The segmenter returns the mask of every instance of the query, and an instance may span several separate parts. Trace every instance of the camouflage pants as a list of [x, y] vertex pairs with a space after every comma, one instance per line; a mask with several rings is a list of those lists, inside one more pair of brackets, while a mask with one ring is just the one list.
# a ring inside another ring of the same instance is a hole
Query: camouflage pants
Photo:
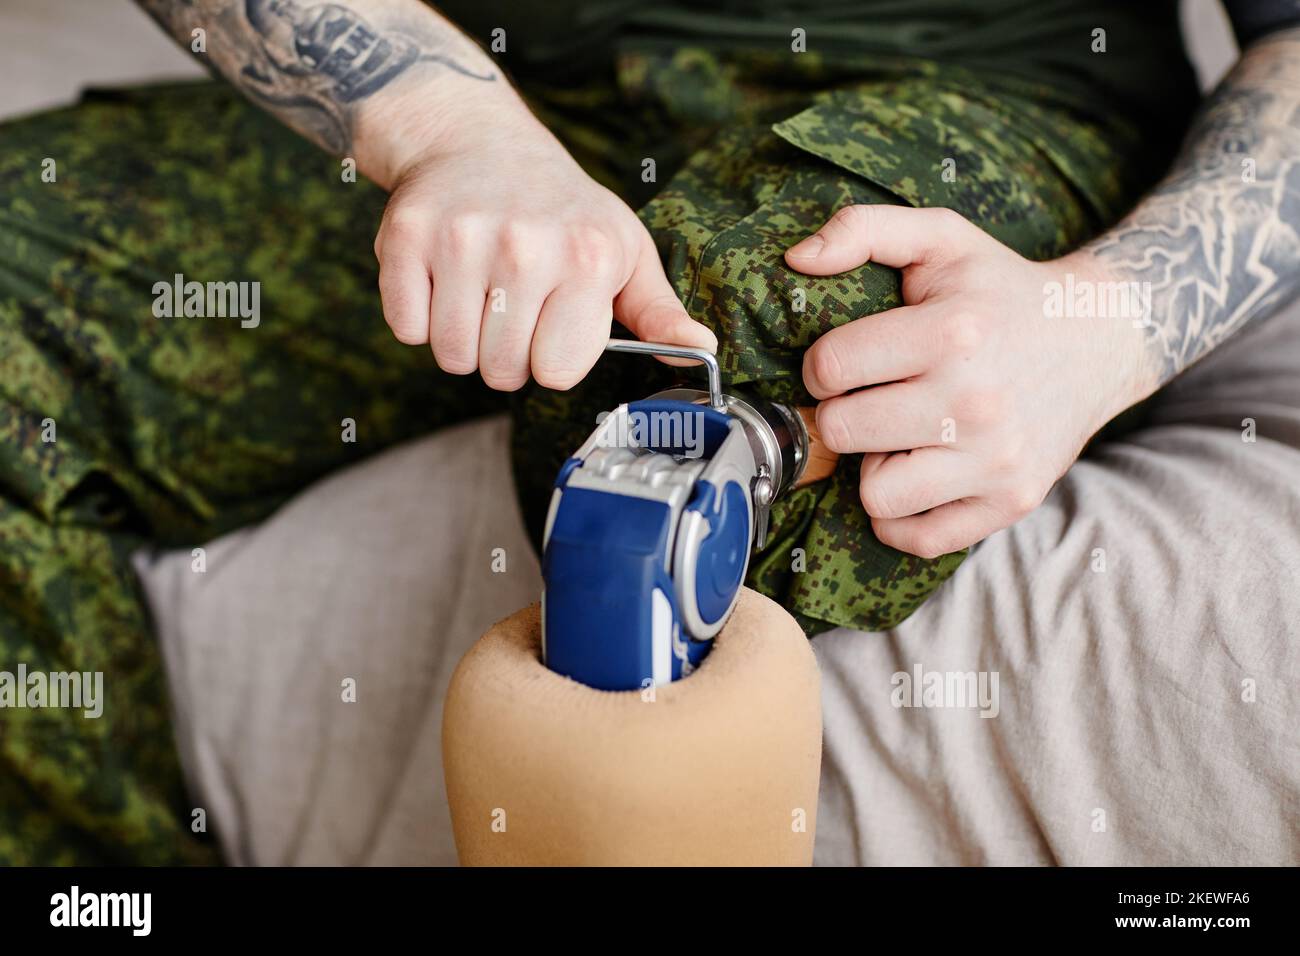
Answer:
[[[340, 167], [219, 84], [89, 95], [78, 107], [0, 126], [0, 672], [101, 672], [105, 699], [98, 720], [66, 708], [0, 708], [0, 863], [213, 862], [212, 842], [193, 833], [170, 730], [162, 666], [128, 556], [142, 546], [192, 546], [265, 516], [307, 483], [366, 454], [505, 403], [472, 380], [441, 375], [426, 350], [398, 346], [381, 318], [371, 246], [385, 196], [367, 183], [342, 182]], [[593, 174], [640, 206], [687, 309], [718, 331], [726, 377], [774, 398], [807, 401], [798, 377], [802, 350], [827, 328], [900, 303], [897, 274], [872, 266], [830, 279], [798, 276], [782, 266], [780, 252], [847, 202], [950, 204], [1029, 256], [1058, 254], [1115, 216], [1143, 179], [1126, 161], [1135, 141], [1132, 131], [1089, 119], [1036, 90], [987, 92], [969, 78], [917, 63], [830, 66], [810, 58], [799, 71], [753, 58], [679, 50], [624, 55], [611, 79], [580, 88], [527, 90], [537, 110]], [[775, 511], [772, 542], [755, 564], [752, 583], [781, 600], [814, 632], [835, 624], [883, 628], [909, 614], [960, 562], [960, 554], [929, 563], [880, 546], [856, 501], [857, 462], [846, 458], [833, 479], [795, 494]], [[657, 364], [610, 356], [586, 384], [563, 396], [532, 389], [515, 397], [517, 483], [535, 533], [555, 470], [604, 409], [665, 384]], [[188, 281], [259, 281], [262, 321], [245, 329], [237, 318], [158, 318], [153, 287], [180, 274]]]

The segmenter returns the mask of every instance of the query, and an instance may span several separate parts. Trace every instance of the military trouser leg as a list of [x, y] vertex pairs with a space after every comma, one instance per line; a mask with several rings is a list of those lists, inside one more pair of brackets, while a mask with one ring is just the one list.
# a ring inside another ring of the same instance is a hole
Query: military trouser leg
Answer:
[[[0, 712], [0, 863], [110, 862], [169, 863], [212, 860], [211, 846], [192, 833], [169, 724], [162, 666], [128, 557], [141, 545], [192, 546], [265, 515], [314, 478], [395, 442], [503, 404], [476, 381], [440, 374], [428, 350], [399, 346], [382, 320], [372, 244], [385, 195], [364, 181], [344, 182], [340, 166], [222, 85], [198, 85], [92, 97], [76, 108], [8, 124], [0, 134], [0, 671], [103, 673], [102, 716], [88, 719], [80, 709], [7, 705]], [[177, 273], [186, 281], [257, 282], [258, 318], [158, 315], [156, 284], [174, 285]]]

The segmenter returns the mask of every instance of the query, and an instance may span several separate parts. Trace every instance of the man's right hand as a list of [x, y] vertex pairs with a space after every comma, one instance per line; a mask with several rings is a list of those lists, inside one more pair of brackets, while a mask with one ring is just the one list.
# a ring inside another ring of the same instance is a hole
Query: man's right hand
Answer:
[[518, 390], [531, 376], [546, 388], [567, 389], [580, 382], [602, 354], [615, 318], [640, 339], [716, 349], [713, 333], [689, 317], [666, 278], [651, 236], [629, 207], [608, 190], [590, 179], [554, 138], [521, 108], [519, 116], [494, 128], [508, 131], [476, 140], [460, 136], [452, 149], [432, 149], [400, 169], [375, 245], [385, 319], [403, 344], [430, 344], [440, 368], [457, 375], [479, 371], [487, 385], [500, 390]]

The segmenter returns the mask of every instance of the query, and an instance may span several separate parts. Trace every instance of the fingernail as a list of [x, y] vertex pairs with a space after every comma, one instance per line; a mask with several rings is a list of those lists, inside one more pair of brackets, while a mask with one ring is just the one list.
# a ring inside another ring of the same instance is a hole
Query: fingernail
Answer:
[[812, 259], [817, 257], [825, 244], [824, 238], [818, 233], [808, 237], [789, 249], [788, 256], [792, 258], [805, 259]]

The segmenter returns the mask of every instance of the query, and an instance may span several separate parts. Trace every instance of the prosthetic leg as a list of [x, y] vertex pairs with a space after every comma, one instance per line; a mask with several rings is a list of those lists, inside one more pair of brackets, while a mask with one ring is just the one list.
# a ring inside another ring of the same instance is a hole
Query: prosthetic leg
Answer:
[[717, 363], [709, 352], [634, 342], [615, 342], [610, 350], [685, 356], [706, 364], [710, 390], [673, 389], [608, 414], [557, 476], [545, 533], [542, 602], [496, 624], [463, 659], [452, 680], [444, 710], [442, 759], [460, 862], [472, 865], [806, 865], [812, 860], [821, 742], [819, 683], [814, 656], [800, 627], [778, 604], [742, 587], [751, 551], [765, 539], [767, 511], [779, 493], [830, 473], [835, 457], [820, 451], [807, 413], [722, 392]]

